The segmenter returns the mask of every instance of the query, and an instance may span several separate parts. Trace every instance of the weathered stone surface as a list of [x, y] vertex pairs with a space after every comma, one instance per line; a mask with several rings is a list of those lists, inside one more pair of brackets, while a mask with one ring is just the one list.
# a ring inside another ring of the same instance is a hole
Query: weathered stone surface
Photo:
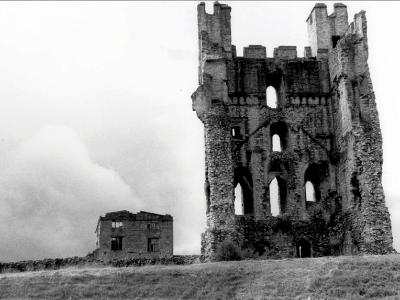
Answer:
[[[367, 62], [368, 50], [365, 11], [355, 15], [354, 22], [348, 24], [346, 5], [336, 3], [332, 14], [328, 16], [326, 4], [316, 4], [307, 20], [310, 46], [305, 48], [305, 57], [298, 58], [296, 47], [283, 45], [275, 49], [272, 57], [266, 57], [266, 47], [252, 44], [244, 49], [244, 57], [237, 57], [235, 47], [231, 44], [230, 7], [215, 2], [213, 15], [206, 13], [204, 3], [198, 4], [199, 48], [199, 87], [192, 96], [193, 108], [205, 126], [207, 227], [202, 236], [202, 252], [207, 259], [213, 259], [217, 245], [227, 238], [237, 242], [243, 249], [276, 256], [357, 254], [362, 253], [387, 253], [393, 251], [390, 218], [385, 202], [381, 181], [382, 169], [382, 140], [374, 95]], [[276, 177], [279, 188], [280, 215], [271, 216], [270, 184]], [[242, 189], [242, 202], [243, 216], [235, 216], [235, 187], [239, 184]], [[276, 89], [277, 107], [268, 107], [266, 89], [271, 86]], [[306, 201], [305, 185], [309, 180], [315, 189], [315, 202]], [[273, 135], [279, 135], [281, 151], [273, 151]]]
[[[134, 258], [165, 258], [172, 257], [173, 253], [173, 219], [171, 215], [161, 215], [142, 211], [136, 214], [133, 214], [127, 211], [120, 211], [116, 212], [107, 213], [104, 217], [100, 217], [96, 228], [97, 238], [97, 248], [94, 253], [96, 258], [103, 261], [109, 261]], [[112, 240], [114, 238], [120, 239], [121, 244], [113, 249]], [[151, 239], [156, 241], [154, 246], [149, 245]], [[121, 226], [113, 226], [113, 224], [120, 224]]]

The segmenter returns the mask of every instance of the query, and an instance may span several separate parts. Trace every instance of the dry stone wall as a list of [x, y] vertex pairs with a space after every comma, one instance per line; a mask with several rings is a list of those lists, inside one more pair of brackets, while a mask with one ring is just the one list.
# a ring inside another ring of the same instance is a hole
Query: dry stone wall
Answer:
[[75, 267], [84, 268], [82, 267], [105, 266], [122, 267], [135, 266], [158, 265], [184, 265], [198, 263], [203, 261], [202, 257], [198, 255], [174, 255], [170, 257], [157, 257], [147, 258], [143, 257], [139, 258], [132, 258], [116, 259], [105, 262], [94, 257], [95, 252], [83, 257], [78, 257], [78, 256], [66, 258], [51, 258], [39, 260], [35, 260], [12, 262], [4, 263], [0, 262], [0, 273], [9, 273], [28, 272], [48, 270], [56, 270], [66, 268]]

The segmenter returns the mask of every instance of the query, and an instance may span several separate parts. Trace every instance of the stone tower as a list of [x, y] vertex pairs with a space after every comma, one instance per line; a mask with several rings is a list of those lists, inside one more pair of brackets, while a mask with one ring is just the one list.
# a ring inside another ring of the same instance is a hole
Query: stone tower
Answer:
[[[353, 22], [349, 24], [346, 5], [334, 3], [334, 12], [328, 16], [326, 4], [316, 3], [307, 20], [310, 47], [304, 47], [304, 57], [298, 57], [296, 46], [281, 46], [274, 49], [272, 57], [267, 56], [266, 47], [259, 45], [244, 47], [243, 57], [239, 57], [231, 40], [230, 6], [215, 2], [213, 14], [207, 14], [204, 3], [198, 4], [199, 86], [192, 96], [193, 108], [204, 125], [205, 143], [205, 183], [207, 227], [202, 236], [202, 253], [211, 261], [219, 244], [227, 239], [237, 244], [240, 248], [260, 254], [287, 257], [332, 255], [366, 253], [381, 254], [393, 251], [390, 217], [386, 205], [381, 181], [382, 173], [382, 140], [377, 109], [368, 66], [367, 24], [364, 10], [355, 15]], [[241, 213], [235, 215], [235, 187], [241, 186]], [[272, 87], [276, 94], [276, 104], [270, 104], [266, 91]], [[279, 213], [271, 214], [272, 197], [278, 198]], [[277, 183], [278, 195], [269, 192], [272, 180]], [[314, 191], [314, 198], [309, 198], [306, 194], [306, 182]], [[273, 147], [273, 136], [279, 140], [280, 150]]]

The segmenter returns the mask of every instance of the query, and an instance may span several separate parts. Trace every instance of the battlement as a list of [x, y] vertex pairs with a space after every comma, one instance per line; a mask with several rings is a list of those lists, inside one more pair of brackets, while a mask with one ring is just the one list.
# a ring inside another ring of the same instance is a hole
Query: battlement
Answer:
[[267, 57], [266, 49], [267, 48], [261, 45], [249, 45], [248, 47], [244, 47], [243, 52], [243, 56], [246, 58], [260, 58], [262, 59]]
[[213, 5], [213, 10], [214, 10], [212, 14], [207, 13], [206, 10], [205, 6], [205, 2], [201, 2], [198, 4], [198, 8], [200, 7], [203, 11], [209, 15], [216, 15], [220, 13], [221, 11], [221, 9], [231, 9], [228, 5], [220, 3], [217, 1], [215, 1]]
[[[267, 51], [265, 46], [259, 45], [250, 45], [243, 48], [243, 58], [256, 59], [263, 59], [270, 58], [282, 60], [289, 60], [300, 59], [304, 60], [311, 59], [315, 59], [315, 56], [312, 55], [311, 47], [308, 46], [304, 47], [303, 57], [298, 57], [297, 50], [297, 46], [281, 46], [274, 48], [273, 55], [272, 57], [267, 55]], [[234, 45], [232, 45], [232, 57], [236, 58], [236, 49]], [[324, 49], [320, 49], [318, 53], [325, 53], [328, 51]]]
[[[199, 52], [200, 66], [205, 59], [231, 58], [236, 56], [236, 51], [232, 45], [231, 34], [231, 10], [230, 6], [215, 1], [212, 13], [207, 13], [205, 3], [201, 2], [197, 7], [198, 16]], [[333, 6], [334, 11], [328, 16], [327, 6], [323, 3], [316, 3], [312, 9], [306, 21], [307, 25], [310, 48], [306, 48], [304, 52], [304, 57], [308, 58], [313, 57], [321, 57], [326, 56], [326, 53], [334, 48], [341, 37], [345, 35], [349, 27], [347, 8], [343, 3], [335, 3]], [[273, 50], [273, 57], [281, 59], [293, 59], [297, 58], [297, 49], [293, 46], [279, 46]], [[267, 58], [266, 48], [261, 45], [250, 45], [243, 48], [243, 57], [248, 58]]]
[[295, 46], [279, 46], [279, 47], [274, 49], [274, 58], [285, 59], [296, 59], [297, 57], [297, 47]]
[[[280, 46], [276, 48], [274, 48], [273, 54], [273, 58], [278, 59], [286, 60], [290, 60], [298, 58], [297, 55], [297, 47], [295, 46]], [[244, 47], [243, 50], [243, 58], [260, 59], [265, 59], [268, 57], [267, 54], [266, 47], [261, 45], [249, 45], [248, 47]], [[309, 56], [305, 56], [306, 58], [310, 57], [310, 55]]]

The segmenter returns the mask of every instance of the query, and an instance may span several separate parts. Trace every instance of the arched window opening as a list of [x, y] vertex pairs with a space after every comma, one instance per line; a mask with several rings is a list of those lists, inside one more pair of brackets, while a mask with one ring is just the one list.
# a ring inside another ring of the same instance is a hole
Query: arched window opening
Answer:
[[305, 186], [306, 190], [306, 201], [316, 202], [314, 201], [316, 201], [314, 185], [309, 181], [307, 181]]
[[280, 138], [278, 134], [274, 134], [276, 135], [273, 135], [272, 140], [272, 151], [282, 152], [281, 151], [281, 142]]
[[324, 162], [314, 163], [310, 164], [306, 171], [304, 176], [306, 201], [317, 202], [321, 200], [321, 193], [324, 187], [324, 183], [326, 182], [329, 175], [328, 166], [328, 162], [322, 161]]
[[274, 178], [271, 182], [269, 186], [270, 201], [271, 213], [272, 216], [278, 216], [280, 213], [280, 207], [279, 203], [280, 198], [280, 194], [278, 182], [276, 178]]
[[253, 200], [253, 186], [251, 176], [251, 174], [247, 168], [243, 167], [239, 167], [235, 169], [234, 175], [235, 197], [235, 214], [242, 215], [248, 215], [254, 213]]
[[267, 106], [271, 108], [277, 108], [277, 93], [274, 87], [270, 86], [268, 86], [266, 90], [266, 98]]
[[237, 184], [236, 188], [235, 189], [235, 199], [234, 203], [235, 215], [243, 215], [243, 195], [242, 188], [240, 184]]
[[271, 141], [272, 147], [271, 151], [283, 151], [287, 148], [288, 132], [288, 128], [285, 122], [280, 121], [275, 123], [271, 124], [270, 129], [270, 137], [272, 137]]
[[311, 244], [306, 239], [302, 238], [296, 244], [296, 253], [297, 257], [302, 258], [307, 257], [311, 257]]

